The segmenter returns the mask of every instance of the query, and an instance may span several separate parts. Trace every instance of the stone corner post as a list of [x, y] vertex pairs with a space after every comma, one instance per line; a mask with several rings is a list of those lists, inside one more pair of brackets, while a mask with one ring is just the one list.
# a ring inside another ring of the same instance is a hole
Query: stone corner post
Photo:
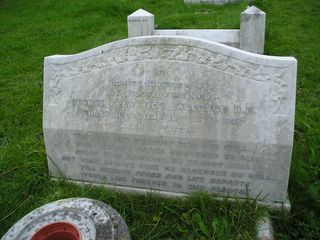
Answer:
[[149, 36], [153, 35], [154, 27], [154, 15], [142, 9], [138, 10], [127, 17], [128, 27], [128, 36], [129, 38], [133, 37], [144, 36]]
[[247, 8], [244, 12], [241, 13], [240, 34], [240, 49], [255, 53], [263, 54], [264, 52], [265, 39], [266, 17], [266, 13], [254, 6], [252, 6]]

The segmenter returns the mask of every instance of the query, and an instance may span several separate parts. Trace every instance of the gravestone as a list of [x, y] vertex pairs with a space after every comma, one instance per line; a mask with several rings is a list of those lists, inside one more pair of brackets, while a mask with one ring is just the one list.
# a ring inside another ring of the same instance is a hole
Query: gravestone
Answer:
[[297, 61], [293, 58], [266, 56], [255, 54], [213, 42], [184, 37], [153, 36], [127, 39], [107, 44], [85, 52], [67, 56], [57, 55], [44, 58], [44, 135], [50, 173], [54, 177], [62, 176], [80, 182], [99, 183], [125, 190], [145, 191], [154, 190], [164, 194], [185, 194], [197, 191], [206, 191], [221, 196], [257, 198], [267, 202], [286, 202], [293, 139]]

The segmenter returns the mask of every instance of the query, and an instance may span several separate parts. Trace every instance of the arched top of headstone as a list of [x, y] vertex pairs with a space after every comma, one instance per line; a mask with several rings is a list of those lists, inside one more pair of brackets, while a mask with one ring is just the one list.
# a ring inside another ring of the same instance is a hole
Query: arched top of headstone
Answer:
[[[131, 38], [110, 43], [84, 52], [72, 55], [56, 55], [45, 58], [46, 72], [44, 77], [52, 83], [64, 77], [74, 77], [78, 75], [85, 74], [99, 70], [107, 69], [120, 65], [142, 62], [165, 63], [169, 65], [174, 62], [183, 65], [187, 64], [203, 66], [230, 75], [252, 81], [256, 81], [277, 84], [282, 92], [286, 92], [289, 86], [293, 85], [288, 80], [295, 77], [296, 60], [292, 57], [276, 57], [256, 54], [224, 45], [219, 43], [193, 38], [174, 36], [147, 36], [143, 37]], [[270, 113], [279, 114], [285, 114], [292, 109], [293, 102], [290, 103], [291, 107], [282, 106], [291, 99], [280, 97], [277, 101], [273, 102], [271, 108]], [[53, 98], [58, 99], [59, 95], [63, 91], [59, 91], [58, 95], [54, 94]], [[189, 73], [181, 72], [181, 75]]]
[[[158, 45], [159, 47], [163, 46], [163, 47], [171, 45], [171, 46], [192, 47], [194, 48], [208, 50], [208, 54], [213, 53], [217, 53], [225, 56], [229, 56], [233, 59], [245, 60], [256, 64], [263, 64], [278, 65], [287, 66], [291, 64], [295, 64], [296, 60], [292, 57], [281, 57], [262, 55], [253, 53], [239, 49], [215, 42], [210, 41], [197, 38], [186, 37], [180, 36], [144, 36], [142, 37], [130, 38], [109, 43], [92, 49], [87, 51], [72, 55], [57, 55], [46, 57], [45, 59], [53, 63], [63, 62], [68, 60], [72, 61], [83, 58], [91, 57], [103, 54], [107, 54], [125, 48], [144, 46], [154, 46]], [[153, 54], [152, 59], [155, 59], [160, 56]], [[161, 58], [158, 58], [158, 60], [165, 59], [165, 55]]]

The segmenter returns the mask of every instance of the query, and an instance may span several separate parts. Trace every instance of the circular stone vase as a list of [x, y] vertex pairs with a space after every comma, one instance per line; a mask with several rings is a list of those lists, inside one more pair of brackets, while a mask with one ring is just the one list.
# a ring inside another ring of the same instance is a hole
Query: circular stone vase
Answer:
[[9, 230], [0, 240], [84, 240], [130, 240], [128, 228], [124, 220], [116, 210], [104, 203], [95, 200], [84, 198], [71, 198], [50, 203], [34, 210], [21, 219], [13, 226]]

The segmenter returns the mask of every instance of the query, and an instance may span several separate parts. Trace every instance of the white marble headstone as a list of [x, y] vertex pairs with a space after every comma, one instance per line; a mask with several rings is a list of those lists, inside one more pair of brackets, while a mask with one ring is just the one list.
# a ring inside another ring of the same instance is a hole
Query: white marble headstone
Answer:
[[78, 54], [66, 56], [56, 55], [45, 58], [44, 91], [44, 134], [50, 172], [53, 177], [62, 176], [73, 180], [106, 184], [127, 189], [158, 190], [164, 193], [188, 193], [196, 191], [207, 191], [222, 196], [259, 198], [265, 201], [280, 202], [286, 201], [293, 137], [297, 61], [291, 57], [270, 57], [251, 53], [213, 42], [190, 38], [153, 36], [133, 38], [115, 42]]

